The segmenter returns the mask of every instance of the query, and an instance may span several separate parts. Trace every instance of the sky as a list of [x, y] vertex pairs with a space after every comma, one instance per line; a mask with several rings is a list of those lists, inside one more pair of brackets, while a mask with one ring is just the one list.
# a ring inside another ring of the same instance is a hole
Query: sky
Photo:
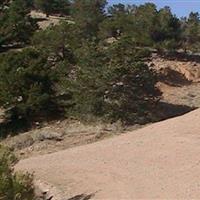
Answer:
[[159, 9], [165, 6], [170, 6], [173, 13], [177, 15], [179, 17], [188, 16], [188, 15], [191, 11], [196, 12], [200, 12], [200, 0], [108, 0], [109, 4], [109, 5], [114, 4], [120, 3], [127, 4], [137, 4], [135, 5], [143, 4], [147, 2], [151, 2], [157, 5]]

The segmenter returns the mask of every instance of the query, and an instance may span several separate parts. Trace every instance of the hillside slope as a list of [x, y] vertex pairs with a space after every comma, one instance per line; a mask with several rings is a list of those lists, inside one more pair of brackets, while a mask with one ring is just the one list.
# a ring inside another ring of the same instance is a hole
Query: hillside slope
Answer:
[[62, 191], [66, 199], [82, 194], [89, 195], [87, 199], [116, 199], [200, 199], [200, 161], [199, 157], [200, 151], [200, 137], [199, 133], [200, 129], [200, 108], [186, 115], [157, 123], [139, 130], [120, 136], [95, 143], [62, 151], [56, 153], [23, 160], [18, 164], [17, 169], [24, 170], [35, 171], [36, 177], [52, 184]]

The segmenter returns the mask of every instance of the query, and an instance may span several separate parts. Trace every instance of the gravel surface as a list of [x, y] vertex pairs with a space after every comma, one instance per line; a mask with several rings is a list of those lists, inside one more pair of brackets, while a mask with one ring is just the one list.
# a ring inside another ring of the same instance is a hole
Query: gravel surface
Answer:
[[35, 157], [20, 161], [16, 168], [18, 170], [23, 170], [34, 171], [36, 177], [55, 186], [63, 193], [63, 198], [68, 199], [82, 199], [84, 193], [87, 199], [117, 200], [128, 199], [200, 199], [200, 137], [199, 133], [200, 129], [200, 109], [199, 109], [183, 116], [156, 123], [147, 127], [119, 136], [99, 142], [70, 149], [47, 155]]

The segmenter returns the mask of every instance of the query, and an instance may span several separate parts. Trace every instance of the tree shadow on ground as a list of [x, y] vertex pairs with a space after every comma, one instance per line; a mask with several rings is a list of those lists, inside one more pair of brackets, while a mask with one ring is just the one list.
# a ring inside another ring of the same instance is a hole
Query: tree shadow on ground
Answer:
[[158, 79], [159, 81], [171, 86], [177, 87], [181, 87], [183, 86], [192, 84], [192, 81], [190, 81], [181, 73], [170, 68], [166, 68], [161, 71], [160, 72], [158, 75]]
[[29, 124], [25, 121], [23, 120], [19, 120], [15, 122], [11, 121], [7, 121], [3, 122], [0, 123], [0, 139], [5, 138], [9, 135], [8, 134], [13, 136], [19, 134], [17, 133], [22, 133], [28, 131], [30, 128]]
[[176, 52], [166, 53], [162, 53], [156, 52], [162, 57], [170, 60], [174, 60], [188, 62], [200, 62], [200, 54], [189, 53], [181, 52]]
[[165, 120], [171, 118], [180, 116], [185, 114], [198, 108], [190, 106], [192, 107], [185, 105], [181, 105], [171, 104], [166, 102], [162, 102], [162, 101], [158, 103], [156, 107], [156, 110], [153, 117], [154, 118], [153, 122]]
[[93, 193], [88, 195], [87, 194], [83, 194], [77, 195], [66, 200], [89, 200], [95, 196], [95, 194]]
[[42, 115], [37, 118], [32, 119], [18, 118], [6, 118], [1, 122], [0, 123], [0, 139], [6, 138], [9, 134], [9, 136], [13, 136], [29, 131], [29, 130], [43, 127], [45, 124], [49, 124], [55, 121], [61, 120], [61, 121], [65, 119], [63, 110], [57, 111], [55, 109], [55, 112], [44, 114], [46, 115]]
[[47, 18], [39, 17], [34, 20], [37, 22], [49, 21], [48, 20]]

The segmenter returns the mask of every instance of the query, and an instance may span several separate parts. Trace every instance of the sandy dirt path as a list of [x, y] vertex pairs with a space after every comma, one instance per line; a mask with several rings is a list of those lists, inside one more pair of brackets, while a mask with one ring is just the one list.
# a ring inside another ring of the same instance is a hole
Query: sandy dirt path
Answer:
[[54, 185], [63, 192], [65, 199], [71, 198], [81, 194], [89, 195], [87, 199], [115, 200], [152, 199], [200, 199], [200, 109], [183, 116], [157, 123], [133, 132], [95, 143], [66, 150], [51, 154], [23, 160], [18, 164], [17, 169], [24, 170], [35, 171], [36, 178], [50, 183]]

